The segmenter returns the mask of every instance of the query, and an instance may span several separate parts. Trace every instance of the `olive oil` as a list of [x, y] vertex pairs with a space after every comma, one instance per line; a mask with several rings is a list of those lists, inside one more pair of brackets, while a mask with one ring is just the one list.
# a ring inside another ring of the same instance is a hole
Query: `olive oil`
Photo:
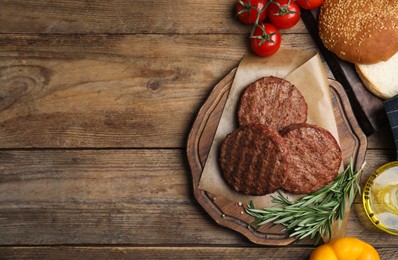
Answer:
[[382, 166], [372, 173], [367, 182], [363, 191], [363, 203], [367, 214], [372, 223], [382, 230], [391, 234], [398, 235], [398, 161], [388, 163]]

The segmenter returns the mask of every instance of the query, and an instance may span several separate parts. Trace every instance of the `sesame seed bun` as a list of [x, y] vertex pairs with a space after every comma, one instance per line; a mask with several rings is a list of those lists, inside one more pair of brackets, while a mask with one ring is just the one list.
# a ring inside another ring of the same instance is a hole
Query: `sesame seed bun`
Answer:
[[319, 18], [319, 34], [326, 48], [334, 52], [339, 58], [353, 63], [368, 64], [372, 64], [387, 60], [398, 52], [398, 0], [326, 0], [321, 8]]

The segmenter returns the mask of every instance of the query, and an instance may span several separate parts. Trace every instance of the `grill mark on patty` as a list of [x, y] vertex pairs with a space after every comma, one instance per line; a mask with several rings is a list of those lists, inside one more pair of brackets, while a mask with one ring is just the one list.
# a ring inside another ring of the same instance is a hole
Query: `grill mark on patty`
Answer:
[[252, 125], [254, 124], [236, 128], [234, 132], [227, 136], [221, 148], [221, 155], [220, 159], [221, 167], [223, 171], [223, 175], [229, 185], [236, 191], [252, 195], [264, 195], [272, 192], [281, 186], [282, 182], [274, 179], [276, 175], [285, 176], [285, 172], [287, 168], [287, 164], [273, 165], [273, 163], [287, 157], [284, 153], [285, 149], [281, 149], [280, 146], [284, 146], [284, 142], [282, 138], [276, 131], [270, 130], [263, 125]]
[[[231, 142], [234, 140], [231, 140], [233, 137], [231, 132], [226, 138], [224, 142], [224, 145], [229, 147], [229, 149], [223, 149], [224, 147], [221, 148], [221, 161], [222, 159], [223, 158], [232, 158], [232, 156], [235, 152], [235, 147], [234, 145], [233, 147]], [[233, 172], [233, 170], [235, 167], [236, 161], [232, 161], [228, 164], [226, 164], [221, 162], [221, 168], [223, 168], [224, 175], [225, 174], [231, 172]]]
[[[247, 159], [248, 149], [243, 149], [242, 153], [242, 147], [248, 147], [250, 140], [250, 136], [244, 136], [244, 129], [239, 129], [235, 132], [236, 137], [233, 137], [231, 134], [229, 137], [228, 147], [230, 148], [227, 158], [233, 158], [233, 154], [238, 154], [237, 160], [232, 160], [232, 164], [229, 164], [230, 169], [228, 172], [232, 173], [236, 173], [237, 169], [247, 169], [247, 165], [242, 165]], [[229, 174], [228, 177], [231, 183], [234, 183], [235, 189], [239, 190], [238, 187], [242, 187], [242, 180], [245, 179], [246, 170], [241, 173], [245, 175]], [[236, 138], [235, 143], [231, 138]]]
[[[242, 149], [245, 151], [245, 155], [243, 163], [245, 165], [241, 168], [243, 169], [242, 176], [240, 180], [241, 181], [239, 185], [241, 187], [246, 187], [245, 190], [246, 192], [251, 190], [252, 188], [252, 182], [248, 182], [250, 177], [250, 175], [248, 174], [250, 171], [250, 167], [253, 160], [254, 158], [255, 160], [256, 156], [255, 154], [252, 154], [250, 160], [247, 160], [249, 159], [245, 156], [248, 154], [248, 149]], [[247, 136], [248, 143], [247, 146], [250, 147], [253, 145], [253, 141], [251, 136]], [[247, 147], [245, 146], [240, 146], [243, 147]], [[251, 133], [250, 133], [251, 135], [253, 134]]]
[[[253, 163], [254, 167], [254, 171], [259, 171], [260, 175], [257, 179], [259, 180], [257, 181], [262, 183], [266, 179], [265, 172], [260, 170], [263, 169], [263, 165], [265, 161], [269, 161], [264, 159], [261, 153], [267, 153], [267, 152], [269, 148], [267, 147], [263, 147], [263, 141], [262, 141], [260, 142], [255, 143], [256, 147], [255, 151], [258, 151], [258, 155], [252, 157], [256, 159]], [[261, 190], [269, 190], [269, 181], [264, 183], [266, 185], [258, 185], [257, 186], [255, 182], [252, 182], [252, 189], [256, 189], [256, 192], [259, 193], [264, 192]]]
[[[264, 149], [266, 152], [265, 156], [266, 158], [267, 159], [262, 160], [261, 165], [262, 167], [264, 163], [267, 164], [263, 167], [267, 167], [269, 169], [270, 175], [268, 178], [268, 180], [265, 185], [266, 189], [269, 190], [270, 188], [270, 183], [272, 180], [272, 176], [275, 169], [272, 168], [274, 167], [270, 167], [270, 163], [272, 158], [270, 158], [271, 155], [269, 151], [270, 149], [270, 142], [272, 142], [273, 141], [266, 142], [268, 143], [262, 144], [266, 147]], [[263, 172], [260, 177], [262, 181], [264, 178], [265, 180], [265, 172]]]
[[[287, 151], [284, 150], [285, 145], [283, 146], [278, 146], [279, 152], [278, 150], [278, 155], [271, 165], [274, 168], [279, 167], [279, 165], [287, 165], [288, 163], [287, 161], [288, 155]], [[272, 191], [276, 191], [278, 188], [283, 187], [283, 183], [284, 183], [286, 179], [286, 175], [287, 171], [284, 171], [284, 172], [278, 175], [274, 174], [271, 177], [271, 181], [268, 183], [273, 184], [272, 189]], [[273, 143], [276, 140], [272, 140]], [[286, 155], [284, 156], [279, 156], [281, 155]], [[271, 172], [275, 172], [274, 170]]]
[[[235, 146], [234, 147], [234, 154], [237, 153], [239, 154], [238, 158], [235, 162], [234, 166], [232, 170], [233, 173], [237, 171], [234, 169], [240, 169], [241, 165], [245, 158], [245, 153], [239, 152], [239, 148], [244, 147], [247, 142], [247, 140], [243, 134], [242, 135], [242, 131], [240, 131], [238, 135], [238, 140]], [[232, 175], [233, 181], [237, 187], [240, 187], [241, 176], [240, 176], [236, 174], [234, 175]]]
[[[240, 171], [241, 175], [236, 177], [239, 177], [239, 182], [236, 184], [240, 187], [245, 187], [245, 184], [247, 180], [250, 165], [248, 163], [248, 159], [249, 149], [243, 149], [240, 153], [242, 157], [242, 160], [239, 160], [239, 163], [236, 169], [243, 169]], [[250, 131], [249, 136], [246, 136], [242, 134], [242, 139], [245, 141], [238, 147], [242, 148], [246, 147], [250, 147], [252, 136], [250, 135], [253, 135]], [[236, 151], [239, 152], [239, 151], [240, 150]]]

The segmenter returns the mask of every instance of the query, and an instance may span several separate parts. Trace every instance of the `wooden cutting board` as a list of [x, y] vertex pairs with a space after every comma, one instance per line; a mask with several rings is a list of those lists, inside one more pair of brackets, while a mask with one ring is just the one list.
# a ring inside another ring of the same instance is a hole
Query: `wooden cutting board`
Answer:
[[[236, 72], [236, 67], [224, 78], [216, 85], [198, 113], [191, 130], [187, 144], [187, 155], [192, 174], [193, 182], [194, 196], [199, 203], [214, 220], [219, 224], [239, 232], [255, 243], [265, 245], [287, 245], [295, 241], [296, 237], [289, 237], [283, 230], [282, 226], [268, 224], [256, 230], [247, 226], [255, 219], [244, 212], [244, 206], [241, 202], [232, 201], [199, 189], [199, 183], [206, 160], [219, 122]], [[365, 135], [359, 126], [355, 118], [346, 94], [343, 88], [337, 81], [329, 80], [332, 97], [333, 106], [336, 119], [342, 152], [344, 165], [347, 165], [352, 157], [354, 161], [354, 165], [358, 170], [364, 161], [367, 144], [367, 140]], [[346, 232], [343, 228], [342, 232]]]

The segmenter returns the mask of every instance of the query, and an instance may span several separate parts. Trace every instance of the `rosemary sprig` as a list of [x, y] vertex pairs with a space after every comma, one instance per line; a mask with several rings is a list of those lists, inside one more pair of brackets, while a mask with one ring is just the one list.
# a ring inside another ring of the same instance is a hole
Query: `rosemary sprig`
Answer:
[[248, 202], [246, 212], [250, 215], [256, 218], [250, 225], [254, 227], [258, 227], [267, 223], [281, 224], [285, 227], [285, 231], [289, 232], [291, 236], [297, 236], [300, 240], [309, 237], [315, 240], [317, 245], [323, 234], [326, 234], [330, 240], [332, 233], [332, 225], [334, 220], [338, 220], [340, 229], [343, 221], [346, 203], [346, 199], [348, 199], [348, 205], [351, 206], [354, 200], [356, 193], [360, 191], [360, 187], [356, 177], [364, 170], [365, 162], [357, 172], [354, 169], [352, 158], [350, 162], [344, 171], [338, 175], [332, 183], [314, 192], [303, 197], [295, 202], [289, 201], [282, 193], [278, 192], [278, 196], [273, 198], [275, 206], [268, 208], [256, 209], [252, 201]]

